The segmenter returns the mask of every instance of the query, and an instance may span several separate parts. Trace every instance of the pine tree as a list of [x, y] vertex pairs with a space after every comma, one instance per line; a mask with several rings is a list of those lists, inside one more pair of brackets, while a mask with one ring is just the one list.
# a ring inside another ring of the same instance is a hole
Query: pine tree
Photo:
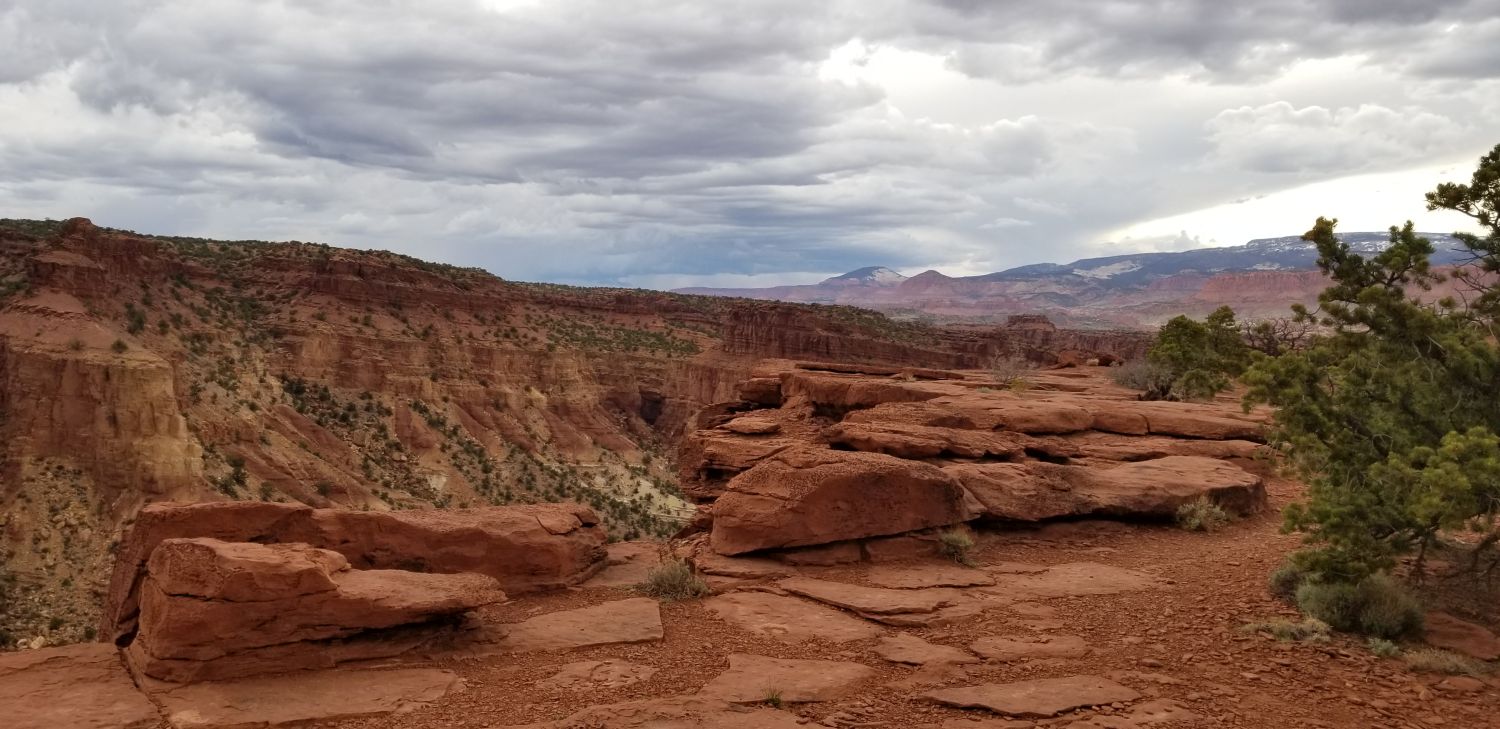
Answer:
[[1445, 184], [1427, 196], [1429, 207], [1451, 209], [1471, 216], [1487, 229], [1487, 236], [1457, 235], [1474, 257], [1474, 267], [1463, 278], [1474, 284], [1475, 298], [1466, 305], [1449, 299], [1424, 304], [1416, 296], [1444, 279], [1430, 268], [1431, 242], [1415, 234], [1412, 223], [1390, 229], [1390, 247], [1369, 258], [1353, 253], [1333, 235], [1338, 221], [1320, 218], [1305, 237], [1318, 247], [1320, 268], [1331, 280], [1315, 311], [1294, 307], [1298, 321], [1317, 324], [1325, 331], [1304, 348], [1259, 361], [1244, 375], [1251, 388], [1246, 402], [1276, 406], [1273, 439], [1310, 488], [1304, 502], [1287, 509], [1287, 527], [1305, 531], [1311, 548], [1297, 555], [1300, 564], [1328, 582], [1354, 582], [1391, 566], [1396, 556], [1414, 551], [1423, 554], [1443, 529], [1470, 528], [1482, 534], [1473, 562], [1477, 566], [1500, 538], [1495, 519], [1500, 506], [1500, 416], [1494, 394], [1500, 391], [1500, 348], [1495, 344], [1494, 325], [1500, 317], [1500, 296], [1483, 275], [1500, 271], [1500, 221], [1494, 212], [1500, 195], [1500, 149], [1499, 145], [1481, 161], [1471, 185]]

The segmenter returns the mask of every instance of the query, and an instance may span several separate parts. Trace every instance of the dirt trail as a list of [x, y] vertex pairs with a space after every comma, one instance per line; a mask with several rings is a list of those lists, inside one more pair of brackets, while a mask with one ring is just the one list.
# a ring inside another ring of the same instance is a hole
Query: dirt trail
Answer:
[[[1192, 713], [1188, 721], [1171, 724], [1129, 723], [1130, 707], [1079, 710], [1034, 725], [1119, 726], [1300, 727], [1500, 727], [1500, 692], [1493, 684], [1473, 693], [1440, 687], [1443, 676], [1411, 673], [1400, 660], [1376, 658], [1355, 639], [1341, 636], [1326, 644], [1282, 642], [1238, 630], [1243, 624], [1296, 613], [1267, 594], [1266, 576], [1297, 543], [1297, 537], [1279, 534], [1279, 509], [1298, 495], [1300, 485], [1279, 479], [1269, 483], [1273, 510], [1211, 534], [1185, 532], [1168, 526], [1089, 521], [983, 534], [976, 555], [979, 567], [999, 568], [1001, 594], [1007, 572], [1036, 570], [1007, 563], [1041, 566], [1090, 563], [1138, 571], [1159, 578], [1149, 589], [1108, 594], [1031, 599], [937, 627], [880, 628], [885, 637], [905, 632], [935, 644], [962, 648], [985, 636], [1073, 635], [1081, 637], [1091, 650], [1082, 657], [980, 662], [941, 670], [887, 662], [874, 651], [880, 640], [784, 642], [728, 624], [700, 601], [663, 605], [663, 641], [532, 654], [440, 660], [466, 680], [469, 688], [409, 714], [324, 724], [349, 729], [406, 729], [502, 727], [563, 719], [588, 706], [694, 693], [728, 669], [730, 654], [855, 662], [875, 671], [840, 699], [785, 706], [810, 725], [957, 728], [1033, 726], [978, 709], [953, 709], [919, 698], [926, 690], [1086, 674], [1110, 678], [1148, 698], [1169, 699]], [[631, 597], [624, 588], [608, 587], [524, 599], [498, 608], [485, 619], [511, 622], [534, 615]], [[548, 682], [566, 663], [619, 660], [657, 669], [646, 678], [624, 686]], [[870, 565], [799, 569], [800, 575], [859, 584]]]

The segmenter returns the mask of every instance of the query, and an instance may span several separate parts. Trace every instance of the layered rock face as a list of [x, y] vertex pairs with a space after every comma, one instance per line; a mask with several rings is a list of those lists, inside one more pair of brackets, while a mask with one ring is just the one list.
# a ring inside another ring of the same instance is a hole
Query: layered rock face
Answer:
[[140, 593], [138, 634], [125, 654], [133, 666], [148, 677], [175, 682], [218, 680], [334, 666], [345, 661], [395, 656], [449, 630], [452, 616], [506, 599], [495, 578], [472, 573], [429, 574], [399, 570], [354, 570], [341, 553], [297, 543], [268, 545], [201, 538], [165, 540], [152, 552]]
[[[387, 513], [351, 511], [265, 503], [214, 503], [187, 505], [157, 504], [147, 506], [119, 549], [99, 635], [125, 645], [144, 627], [145, 599], [157, 593], [149, 588], [156, 570], [151, 563], [168, 543], [201, 538], [232, 542], [303, 545], [319, 553], [318, 561], [334, 573], [344, 564], [363, 570], [400, 570], [443, 574], [476, 573], [494, 581], [496, 588], [515, 594], [564, 587], [581, 582], [604, 567], [606, 536], [592, 510], [571, 503], [445, 510], [419, 510]], [[170, 566], [184, 564], [185, 557], [164, 563]], [[329, 563], [325, 551], [339, 559]], [[323, 584], [315, 575], [305, 578]], [[297, 556], [304, 563], [312, 557]]]
[[1102, 368], [1032, 373], [1027, 390], [1004, 390], [982, 373], [893, 371], [768, 360], [741, 387], [742, 400], [708, 408], [682, 446], [680, 477], [685, 491], [704, 505], [697, 527], [709, 530], [708, 546], [719, 555], [829, 545], [840, 548], [787, 558], [835, 561], [905, 557], [938, 547], [930, 530], [980, 519], [1001, 522], [1032, 522], [1082, 516], [1170, 518], [1186, 503], [1205, 498], [1232, 512], [1251, 513], [1265, 505], [1263, 479], [1251, 470], [1262, 440], [1260, 415], [1235, 416], [1226, 408], [1203, 404], [1134, 401], [1131, 393], [1109, 383]]

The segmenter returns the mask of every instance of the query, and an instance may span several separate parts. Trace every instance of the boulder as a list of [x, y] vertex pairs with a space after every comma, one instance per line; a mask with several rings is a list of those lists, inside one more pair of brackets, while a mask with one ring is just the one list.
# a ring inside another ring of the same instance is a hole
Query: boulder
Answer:
[[506, 599], [493, 578], [476, 574], [428, 574], [390, 570], [352, 570], [341, 554], [300, 544], [261, 545], [203, 538], [164, 540], [152, 554], [141, 591], [139, 632], [126, 653], [133, 666], [148, 677], [171, 681], [219, 680], [313, 668], [328, 668], [346, 661], [400, 654], [428, 638], [447, 632], [448, 625], [439, 620]]
[[1205, 497], [1230, 510], [1244, 514], [1259, 510], [1267, 499], [1261, 478], [1232, 464], [1217, 459], [1189, 456], [1172, 456], [1105, 468], [1041, 463], [989, 463], [952, 465], [946, 468], [983, 507], [983, 517], [1011, 521], [1031, 521], [1080, 516], [1140, 516], [1171, 517], [1182, 505]]
[[414, 510], [385, 513], [312, 508], [300, 505], [264, 502], [216, 502], [196, 504], [155, 504], [144, 507], [118, 551], [102, 618], [101, 635], [122, 645], [128, 643], [135, 629], [141, 585], [151, 553], [166, 539], [205, 537], [231, 542], [300, 543], [339, 552], [353, 568], [415, 570], [437, 573], [473, 572], [493, 577], [510, 594], [565, 587], [581, 582], [606, 565], [605, 534], [593, 510], [572, 503], [459, 509]]
[[879, 454], [799, 448], [776, 454], [733, 479], [713, 507], [714, 520], [710, 543], [715, 552], [731, 556], [763, 549], [817, 545], [846, 540], [889, 535], [967, 521], [974, 515], [957, 480], [934, 466]]

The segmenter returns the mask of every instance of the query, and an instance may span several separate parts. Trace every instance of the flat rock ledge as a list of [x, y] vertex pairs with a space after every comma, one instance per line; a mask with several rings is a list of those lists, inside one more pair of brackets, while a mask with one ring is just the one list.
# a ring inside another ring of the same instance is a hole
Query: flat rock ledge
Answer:
[[927, 692], [922, 697], [933, 702], [960, 708], [980, 708], [1004, 715], [1025, 718], [1045, 718], [1078, 708], [1134, 701], [1142, 697], [1138, 692], [1102, 677], [1083, 675], [1060, 678], [1041, 679], [1002, 684], [987, 684], [969, 687], [941, 689]]

